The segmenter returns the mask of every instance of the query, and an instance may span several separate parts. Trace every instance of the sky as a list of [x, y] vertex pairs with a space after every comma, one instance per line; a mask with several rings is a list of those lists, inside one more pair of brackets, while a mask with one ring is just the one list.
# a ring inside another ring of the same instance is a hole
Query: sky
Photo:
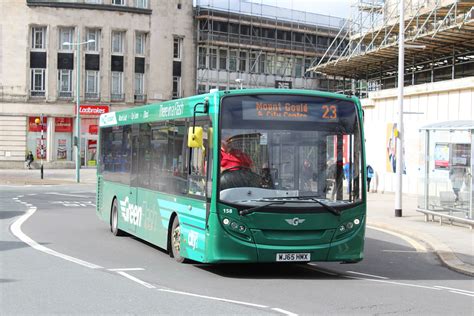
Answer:
[[266, 4], [274, 6], [282, 7], [286, 7], [291, 9], [310, 12], [317, 13], [339, 17], [347, 18], [350, 16], [351, 8], [351, 3], [354, 3], [354, 0], [250, 0], [254, 2]]

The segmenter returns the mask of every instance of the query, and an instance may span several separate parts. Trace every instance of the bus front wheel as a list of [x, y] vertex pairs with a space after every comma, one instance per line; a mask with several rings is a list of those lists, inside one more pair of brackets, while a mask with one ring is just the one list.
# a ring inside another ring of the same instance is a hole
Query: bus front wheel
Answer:
[[118, 228], [118, 208], [117, 199], [114, 199], [113, 203], [112, 204], [111, 213], [110, 228], [112, 233], [116, 236], [120, 236], [124, 235], [123, 231]]
[[182, 263], [185, 261], [185, 258], [180, 255], [181, 241], [181, 232], [180, 227], [179, 220], [177, 216], [175, 216], [173, 220], [173, 221], [170, 234], [170, 241], [171, 255], [177, 262]]

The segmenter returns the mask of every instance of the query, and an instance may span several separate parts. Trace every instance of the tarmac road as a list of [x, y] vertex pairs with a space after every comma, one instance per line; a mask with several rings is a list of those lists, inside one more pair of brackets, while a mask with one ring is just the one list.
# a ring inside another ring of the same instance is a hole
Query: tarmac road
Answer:
[[[55, 185], [20, 187], [0, 186], [0, 314], [44, 314], [61, 313], [100, 314], [110, 313], [119, 314], [238, 314], [279, 315], [308, 314], [386, 314], [473, 315], [474, 284], [472, 278], [452, 271], [441, 265], [435, 255], [424, 250], [424, 246], [378, 230], [368, 228], [364, 261], [353, 266], [334, 263], [268, 265], [256, 264], [223, 265], [177, 264], [163, 251], [149, 244], [132, 237], [113, 237], [107, 224], [99, 220], [95, 213], [95, 187], [91, 185]], [[28, 210], [31, 215], [19, 226], [19, 220]]]

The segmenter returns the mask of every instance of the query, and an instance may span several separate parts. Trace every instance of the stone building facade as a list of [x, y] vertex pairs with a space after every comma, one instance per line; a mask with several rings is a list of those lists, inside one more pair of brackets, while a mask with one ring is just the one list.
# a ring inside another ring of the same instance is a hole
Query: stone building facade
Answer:
[[[76, 129], [75, 123], [78, 82], [81, 119], [80, 131], [82, 165], [95, 166], [98, 117], [101, 113], [138, 105], [191, 95], [195, 93], [196, 60], [194, 38], [192, 0], [82, 0], [70, 1], [22, 0], [22, 1], [0, 1], [0, 12], [4, 13], [0, 23], [0, 168], [22, 167], [26, 152], [32, 151], [37, 161], [41, 158], [41, 144], [44, 145], [44, 160], [48, 167], [68, 167], [74, 165], [74, 137]], [[42, 118], [43, 125], [35, 122], [36, 118]], [[77, 83], [78, 68], [80, 77]]]

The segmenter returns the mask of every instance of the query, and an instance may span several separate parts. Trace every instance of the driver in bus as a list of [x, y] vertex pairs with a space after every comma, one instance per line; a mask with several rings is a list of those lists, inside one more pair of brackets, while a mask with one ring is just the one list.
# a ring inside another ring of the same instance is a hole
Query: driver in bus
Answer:
[[253, 163], [252, 159], [244, 152], [236, 148], [232, 143], [232, 139], [228, 139], [224, 142], [222, 142], [220, 152], [221, 164], [220, 162], [221, 172], [220, 185], [222, 190], [230, 188], [247, 187], [261, 187], [261, 177], [252, 171]]
[[223, 141], [221, 145], [220, 156], [221, 154], [221, 171], [231, 171], [241, 169], [250, 169], [253, 167], [253, 163], [250, 157], [245, 153], [240, 150], [233, 147], [231, 138], [226, 141]]

